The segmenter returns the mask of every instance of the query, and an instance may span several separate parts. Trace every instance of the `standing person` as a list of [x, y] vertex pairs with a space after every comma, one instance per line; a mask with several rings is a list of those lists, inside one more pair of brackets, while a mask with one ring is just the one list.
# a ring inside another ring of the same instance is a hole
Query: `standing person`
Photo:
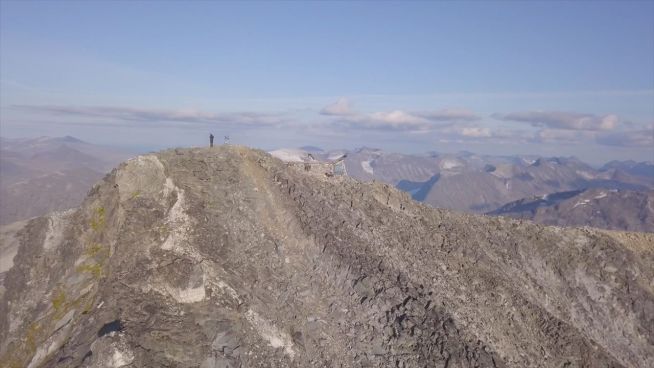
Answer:
[[210, 147], [213, 147], [214, 136], [211, 132], [210, 135]]

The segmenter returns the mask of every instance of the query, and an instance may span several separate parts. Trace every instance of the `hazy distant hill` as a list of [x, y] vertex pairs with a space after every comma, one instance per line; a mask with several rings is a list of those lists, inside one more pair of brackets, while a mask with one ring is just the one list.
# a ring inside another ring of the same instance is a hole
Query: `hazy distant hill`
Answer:
[[130, 153], [87, 143], [76, 138], [69, 136], [65, 137], [43, 137], [28, 139], [12, 139], [0, 138], [0, 225], [45, 214], [50, 211], [65, 209], [77, 206], [94, 183], [118, 163], [131, 156]]
[[541, 224], [564, 226], [588, 226], [616, 230], [654, 232], [654, 191], [640, 192], [624, 190], [587, 189], [583, 190], [555, 193], [538, 197], [523, 199], [508, 204], [490, 213], [492, 215], [499, 215], [532, 220]]

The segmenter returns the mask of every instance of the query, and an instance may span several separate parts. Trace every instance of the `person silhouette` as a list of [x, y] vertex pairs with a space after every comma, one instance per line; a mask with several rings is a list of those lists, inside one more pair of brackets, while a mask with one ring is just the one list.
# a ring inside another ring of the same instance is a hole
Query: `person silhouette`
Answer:
[[211, 132], [210, 134], [210, 138], [209, 136], [210, 142], [210, 147], [213, 147], [214, 136]]

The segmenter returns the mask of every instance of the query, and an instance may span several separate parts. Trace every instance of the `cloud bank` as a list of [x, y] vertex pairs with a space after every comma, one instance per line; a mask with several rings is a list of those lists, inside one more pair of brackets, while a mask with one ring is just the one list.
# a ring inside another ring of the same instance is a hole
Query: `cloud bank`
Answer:
[[15, 107], [24, 111], [49, 114], [61, 116], [90, 118], [120, 122], [137, 122], [150, 124], [171, 122], [183, 125], [234, 125], [248, 127], [273, 126], [283, 124], [288, 120], [283, 114], [248, 112], [224, 113], [217, 113], [195, 110], [175, 110], [106, 106], [88, 106], [84, 107], [48, 105], [20, 105]]
[[545, 127], [555, 129], [580, 130], [612, 130], [618, 127], [621, 122], [619, 118], [614, 114], [610, 114], [602, 116], [572, 112], [544, 111], [530, 111], [526, 112], [516, 112], [505, 114], [493, 114], [492, 117], [499, 120], [530, 123], [534, 127]]
[[[406, 133], [437, 141], [466, 142], [483, 142], [497, 144], [524, 143], [549, 144], [595, 144], [620, 147], [654, 147], [654, 125], [644, 126], [626, 122], [615, 114], [599, 115], [575, 112], [539, 111], [515, 112], [504, 114], [493, 114], [485, 118], [468, 109], [445, 109], [426, 111], [408, 111], [400, 109], [385, 111], [361, 112], [354, 110], [349, 100], [343, 97], [319, 110], [317, 115], [302, 117], [288, 113], [254, 112], [250, 111], [217, 113], [192, 109], [162, 109], [138, 107], [98, 106], [30, 105], [12, 106], [26, 112], [67, 118], [61, 123], [75, 125], [202, 128], [215, 126], [236, 129], [278, 128], [291, 129], [294, 133], [314, 136], [331, 137], [336, 134], [346, 136], [353, 131], [387, 134]], [[527, 123], [524, 129], [510, 126], [512, 122]]]
[[323, 115], [332, 116], [344, 116], [353, 115], [354, 113], [351, 107], [349, 100], [347, 98], [341, 97], [336, 102], [326, 106], [319, 112]]
[[462, 109], [446, 109], [435, 111], [407, 111], [398, 109], [389, 111], [382, 111], [367, 113], [363, 113], [353, 110], [348, 99], [344, 98], [340, 98], [335, 102], [324, 107], [320, 112], [323, 115], [335, 118], [332, 122], [345, 128], [386, 130], [397, 131], [426, 131], [438, 129], [438, 123], [467, 122], [475, 121], [481, 118], [470, 110]]
[[609, 134], [599, 134], [596, 138], [597, 143], [610, 146], [635, 147], [648, 147], [654, 149], [654, 129], [642, 130], [621, 132], [617, 132]]

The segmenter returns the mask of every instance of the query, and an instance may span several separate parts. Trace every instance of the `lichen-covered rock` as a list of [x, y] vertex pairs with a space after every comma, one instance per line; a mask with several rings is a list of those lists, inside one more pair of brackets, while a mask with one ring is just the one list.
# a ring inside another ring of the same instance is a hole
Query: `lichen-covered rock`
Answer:
[[322, 177], [285, 164], [265, 153], [235, 146], [208, 149], [176, 149], [128, 160], [93, 188], [79, 210], [35, 219], [2, 233], [3, 238], [18, 241], [18, 249], [12, 263], [6, 262], [0, 311], [0, 365], [8, 367], [309, 367], [652, 367], [654, 361], [654, 235], [546, 227], [522, 221], [467, 215], [428, 208], [412, 201], [407, 195], [379, 183], [360, 183], [341, 177]]

